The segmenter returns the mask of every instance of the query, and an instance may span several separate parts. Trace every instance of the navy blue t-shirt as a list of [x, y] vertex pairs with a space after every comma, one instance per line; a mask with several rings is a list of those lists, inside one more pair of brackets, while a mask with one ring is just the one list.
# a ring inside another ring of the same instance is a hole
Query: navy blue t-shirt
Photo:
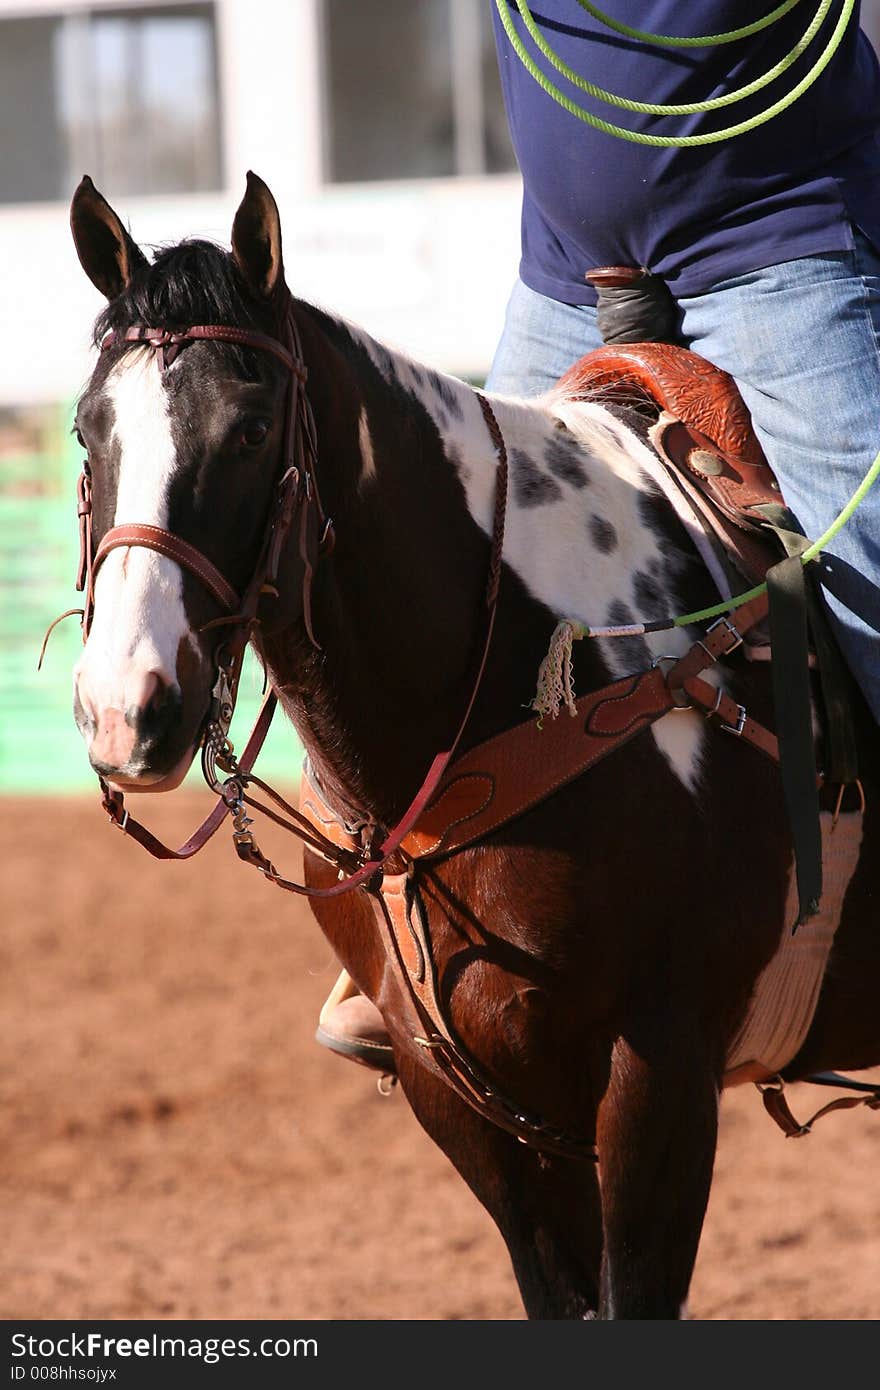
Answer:
[[[600, 132], [568, 113], [539, 86], [517, 57], [495, 11], [496, 36], [503, 89], [514, 147], [524, 180], [521, 277], [531, 289], [569, 304], [595, 303], [595, 296], [583, 280], [587, 269], [606, 264], [640, 265], [665, 278], [676, 296], [702, 292], [727, 277], [801, 256], [851, 248], [853, 222], [880, 247], [880, 68], [870, 43], [858, 28], [858, 6], [836, 54], [820, 78], [789, 109], [749, 133], [704, 147], [680, 149], [640, 146]], [[701, 101], [742, 86], [767, 71], [794, 47], [816, 12], [818, 0], [803, 0], [767, 30], [730, 44], [694, 49], [657, 47], [621, 36], [594, 19], [574, 0], [536, 0], [531, 10], [545, 38], [573, 70], [608, 90], [635, 100], [665, 103]], [[835, 0], [818, 36], [790, 70], [754, 96], [710, 113], [665, 118], [627, 112], [592, 99], [569, 83], [537, 53], [511, 0], [511, 14], [525, 45], [562, 92], [605, 120], [654, 134], [694, 134], [738, 123], [787, 93], [820, 55], [840, 13], [842, 0]], [[770, 12], [775, 0], [752, 5], [730, 0], [607, 0], [601, 6], [612, 18], [649, 33], [699, 35], [729, 31]]]

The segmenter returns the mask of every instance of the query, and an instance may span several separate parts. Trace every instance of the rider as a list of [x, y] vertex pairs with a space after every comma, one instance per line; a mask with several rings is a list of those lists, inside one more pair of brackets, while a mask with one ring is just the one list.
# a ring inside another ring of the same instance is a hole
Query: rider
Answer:
[[[744, 134], [694, 148], [656, 147], [622, 140], [586, 124], [543, 90], [517, 56], [496, 10], [496, 43], [510, 130], [523, 179], [522, 258], [486, 388], [499, 394], [536, 395], [547, 389], [582, 355], [602, 345], [594, 293], [583, 277], [597, 266], [643, 267], [666, 282], [677, 306], [677, 340], [735, 377], [788, 505], [811, 540], [825, 531], [862, 480], [880, 449], [880, 67], [858, 23], [858, 3], [842, 41], [822, 74], [789, 108]], [[535, 22], [567, 66], [613, 93], [654, 104], [701, 102], [750, 83], [795, 49], [816, 9], [808, 0], [796, 0], [769, 26], [733, 41], [685, 48], [649, 43], [615, 31], [585, 9], [584, 0], [543, 0]], [[877, 485], [822, 555], [821, 580], [842, 649], [876, 719], [880, 722], [880, 490]], [[817, 60], [844, 1], [834, 0], [818, 35], [780, 79], [734, 105], [674, 118], [627, 112], [585, 97], [542, 59], [544, 69], [571, 99], [613, 123], [653, 134], [695, 135], [747, 120], [795, 85]], [[744, 23], [740, 0], [641, 0], [634, 23], [653, 35], [675, 35], [684, 13], [692, 35], [725, 35]], [[382, 1066], [379, 1013], [351, 989], [349, 1000], [322, 1013], [320, 1040], [371, 1065]], [[534, 54], [521, 14], [509, 5], [516, 31]]]

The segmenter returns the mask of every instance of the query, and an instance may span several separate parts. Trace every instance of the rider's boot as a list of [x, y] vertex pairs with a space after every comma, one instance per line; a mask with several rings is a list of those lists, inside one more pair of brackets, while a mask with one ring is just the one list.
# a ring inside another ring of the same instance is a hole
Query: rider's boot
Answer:
[[396, 1070], [392, 1046], [380, 1010], [358, 988], [347, 972], [343, 970], [320, 1013], [316, 1039], [322, 1045], [339, 1054], [385, 1075], [396, 1075]]

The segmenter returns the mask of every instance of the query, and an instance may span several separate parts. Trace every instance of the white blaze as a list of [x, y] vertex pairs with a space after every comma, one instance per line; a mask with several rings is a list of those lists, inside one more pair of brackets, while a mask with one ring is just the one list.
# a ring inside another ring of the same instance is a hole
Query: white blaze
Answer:
[[[83, 656], [74, 674], [84, 704], [93, 716], [110, 707], [124, 712], [132, 705], [139, 705], [146, 678], [153, 671], [169, 686], [175, 685], [179, 641], [189, 633], [182, 592], [182, 572], [175, 562], [143, 547], [119, 547], [104, 559], [96, 581], [94, 618]], [[168, 527], [168, 494], [176, 463], [169, 409], [156, 354], [150, 349], [126, 353], [107, 379], [105, 389], [114, 413], [113, 437], [119, 451], [118, 493], [113, 525], [136, 523]]]

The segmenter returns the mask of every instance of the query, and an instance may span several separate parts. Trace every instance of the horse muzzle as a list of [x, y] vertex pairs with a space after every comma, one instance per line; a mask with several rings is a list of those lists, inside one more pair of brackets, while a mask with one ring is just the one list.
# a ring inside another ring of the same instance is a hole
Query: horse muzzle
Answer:
[[183, 718], [183, 699], [178, 686], [169, 684], [156, 672], [148, 672], [138, 681], [127, 699], [111, 703], [109, 699], [101, 699], [90, 688], [85, 672], [79, 670], [76, 675], [74, 687], [74, 717], [86, 744], [92, 768], [107, 780], [132, 790], [171, 790], [181, 782], [195, 755], [196, 739], [185, 729], [189, 722]]

